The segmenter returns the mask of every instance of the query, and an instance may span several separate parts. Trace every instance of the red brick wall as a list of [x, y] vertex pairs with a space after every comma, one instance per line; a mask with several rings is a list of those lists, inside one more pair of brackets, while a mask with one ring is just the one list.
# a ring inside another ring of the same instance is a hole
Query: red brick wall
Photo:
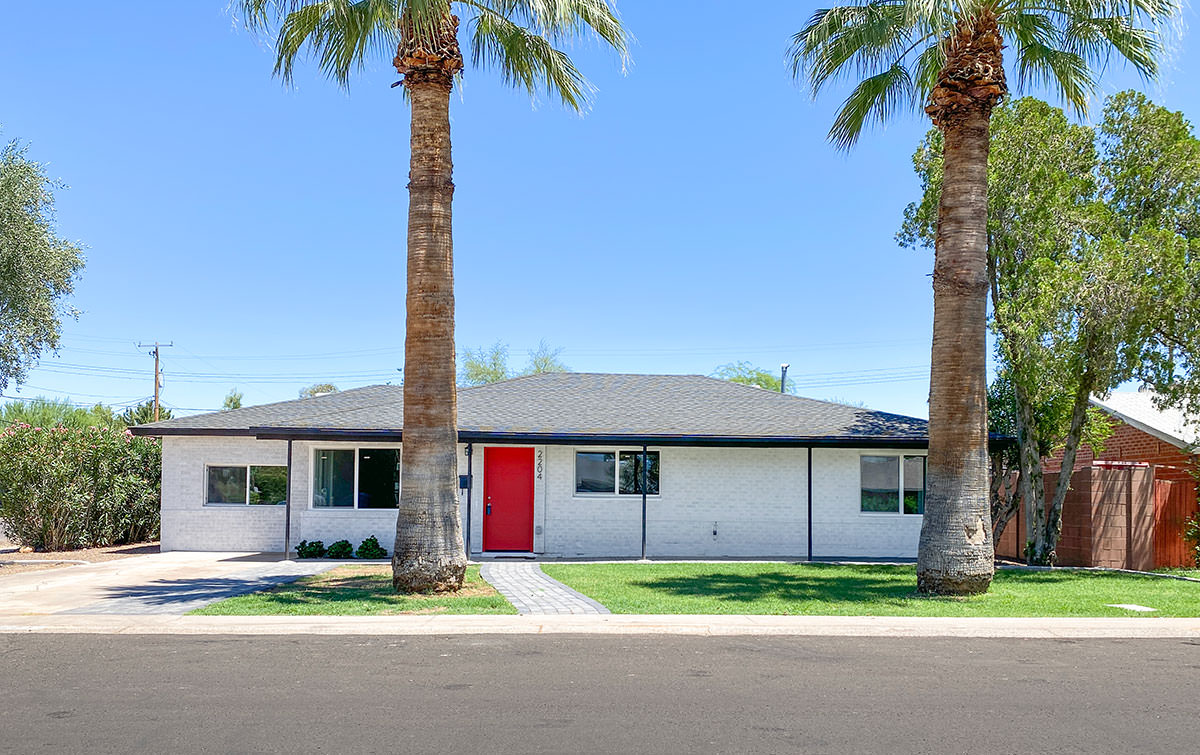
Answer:
[[[1195, 481], [1190, 472], [1197, 457], [1186, 455], [1175, 446], [1118, 420], [1109, 418], [1113, 426], [1113, 433], [1105, 443], [1104, 451], [1097, 457], [1089, 447], [1082, 444], [1076, 457], [1075, 470], [1091, 466], [1094, 460], [1147, 462], [1156, 466], [1156, 478], [1175, 481]], [[1061, 449], [1045, 461], [1044, 470], [1047, 474], [1056, 473], [1061, 469], [1062, 455]]]

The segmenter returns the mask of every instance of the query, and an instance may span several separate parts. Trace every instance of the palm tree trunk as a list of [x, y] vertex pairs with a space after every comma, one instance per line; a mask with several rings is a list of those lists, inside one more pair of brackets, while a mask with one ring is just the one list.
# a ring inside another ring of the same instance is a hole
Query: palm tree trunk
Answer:
[[[410, 163], [406, 322], [401, 489], [393, 560], [393, 585], [400, 592], [456, 590], [462, 586], [466, 566], [457, 495], [457, 416], [455, 374], [453, 266], [451, 212], [453, 194], [449, 106], [454, 71], [461, 69], [461, 56], [448, 62], [444, 55], [413, 56], [421, 51], [402, 51], [397, 60], [408, 60], [404, 78], [411, 102], [411, 154]], [[454, 22], [446, 48], [458, 53]]]
[[919, 545], [917, 571], [919, 591], [937, 594], [970, 594], [986, 591], [995, 572], [989, 496], [986, 389], [987, 218], [987, 178], [990, 112], [1004, 92], [1000, 37], [994, 16], [985, 13], [963, 24], [947, 46], [947, 60], [926, 109], [944, 134], [944, 171], [935, 248], [933, 333], [930, 396], [928, 487]]

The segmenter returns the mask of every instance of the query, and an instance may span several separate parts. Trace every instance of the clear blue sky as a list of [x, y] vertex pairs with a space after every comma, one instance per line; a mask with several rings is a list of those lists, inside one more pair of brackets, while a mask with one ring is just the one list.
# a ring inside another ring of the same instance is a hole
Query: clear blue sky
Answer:
[[[772, 370], [787, 361], [803, 395], [866, 403], [869, 407], [926, 417], [931, 304], [930, 254], [898, 248], [893, 239], [904, 206], [918, 194], [909, 158], [928, 122], [914, 114], [868, 134], [850, 154], [836, 152], [823, 138], [844, 92], [833, 90], [814, 103], [790, 78], [783, 58], [787, 43], [817, 4], [784, 2], [751, 14], [729, 14], [727, 1], [697, 0], [683, 13], [673, 4], [624, 2], [620, 11], [638, 40], [627, 76], [606, 53], [585, 45], [575, 55], [599, 90], [584, 118], [504, 88], [494, 74], [469, 69], [453, 101], [457, 331], [459, 347], [509, 343], [515, 368], [541, 339], [564, 348], [562, 360], [579, 371], [708, 373], [722, 363], [744, 359]], [[0, 61], [0, 117], [4, 139], [19, 138], [71, 188], [58, 194], [60, 232], [87, 245], [87, 265], [73, 302], [83, 313], [65, 326], [64, 349], [46, 357], [17, 394], [125, 404], [151, 394], [151, 360], [135, 341], [174, 341], [164, 352], [165, 405], [192, 410], [216, 408], [235, 385], [250, 404], [293, 398], [302, 386], [328, 379], [343, 388], [388, 381], [402, 365], [408, 112], [387, 59], [368, 66], [347, 94], [305, 66], [291, 91], [272, 77], [268, 44], [238, 28], [222, 1], [6, 3]], [[1185, 33], [1162, 81], [1148, 88], [1155, 101], [1200, 116], [1196, 38]], [[1119, 68], [1105, 77], [1104, 92], [1145, 85]]]

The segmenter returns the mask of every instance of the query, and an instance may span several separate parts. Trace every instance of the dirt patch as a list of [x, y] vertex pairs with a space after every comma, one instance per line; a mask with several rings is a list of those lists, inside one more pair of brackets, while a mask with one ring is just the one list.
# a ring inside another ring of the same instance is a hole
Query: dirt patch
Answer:
[[159, 544], [155, 542], [51, 552], [35, 552], [21, 553], [14, 544], [0, 550], [0, 561], [41, 562], [45, 563], [20, 563], [14, 564], [0, 563], [0, 577], [12, 574], [66, 567], [79, 564], [63, 563], [54, 563], [64, 561], [84, 561], [90, 563], [98, 563], [159, 552]]

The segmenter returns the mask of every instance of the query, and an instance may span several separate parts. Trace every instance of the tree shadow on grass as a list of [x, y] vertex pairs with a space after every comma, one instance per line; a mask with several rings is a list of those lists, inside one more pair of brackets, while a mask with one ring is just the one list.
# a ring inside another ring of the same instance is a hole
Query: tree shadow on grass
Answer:
[[743, 574], [716, 571], [702, 574], [663, 577], [633, 581], [634, 586], [666, 593], [676, 597], [690, 597], [742, 603], [761, 601], [800, 602], [814, 601], [827, 602], [902, 602], [916, 597], [915, 580], [907, 575], [882, 575], [866, 569], [848, 572], [843, 569], [825, 571], [819, 568], [808, 568], [797, 572], [771, 571]]

